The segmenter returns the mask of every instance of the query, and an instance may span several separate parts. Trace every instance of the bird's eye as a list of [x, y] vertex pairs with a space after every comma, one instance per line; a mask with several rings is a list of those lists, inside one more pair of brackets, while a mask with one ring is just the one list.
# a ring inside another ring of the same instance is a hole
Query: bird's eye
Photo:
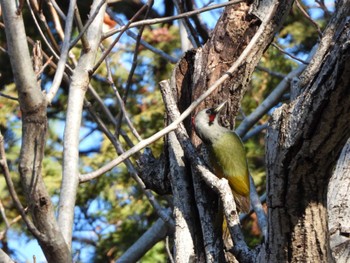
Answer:
[[211, 109], [207, 109], [206, 112], [207, 114], [211, 114]]

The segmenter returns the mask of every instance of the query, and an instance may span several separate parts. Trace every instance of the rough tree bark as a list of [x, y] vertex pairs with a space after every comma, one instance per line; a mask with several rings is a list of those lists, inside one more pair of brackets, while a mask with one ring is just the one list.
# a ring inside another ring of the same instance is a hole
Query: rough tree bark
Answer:
[[265, 262], [333, 262], [329, 242], [329, 234], [327, 224], [327, 202], [326, 198], [328, 183], [335, 163], [343, 146], [350, 135], [350, 77], [350, 50], [348, 42], [350, 31], [347, 19], [350, 9], [350, 1], [341, 1], [333, 18], [330, 22], [325, 32], [319, 48], [309, 66], [300, 78], [298, 85], [293, 92], [294, 98], [291, 103], [276, 110], [271, 121], [267, 137], [267, 148], [268, 192], [267, 196], [269, 227], [269, 233], [266, 245], [268, 250]]
[[349, 194], [350, 178], [350, 140], [348, 140], [338, 160], [336, 168], [330, 180], [328, 187], [327, 201], [328, 217], [328, 226], [330, 237], [330, 246], [336, 262], [341, 263], [345, 263], [350, 261], [350, 198]]

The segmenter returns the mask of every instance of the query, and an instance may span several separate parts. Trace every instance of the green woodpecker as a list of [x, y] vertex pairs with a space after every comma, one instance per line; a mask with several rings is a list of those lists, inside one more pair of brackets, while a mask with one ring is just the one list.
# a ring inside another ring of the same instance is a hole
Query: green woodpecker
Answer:
[[250, 208], [250, 200], [249, 195], [250, 191], [249, 178], [249, 174], [245, 152], [243, 144], [240, 138], [235, 132], [223, 127], [218, 124], [218, 117], [220, 110], [225, 106], [226, 101], [215, 108], [205, 109], [199, 112], [194, 119], [193, 123], [197, 134], [199, 136], [206, 146], [212, 168], [217, 177], [221, 178], [223, 177], [227, 179], [231, 188], [239, 211], [244, 212], [249, 212]]

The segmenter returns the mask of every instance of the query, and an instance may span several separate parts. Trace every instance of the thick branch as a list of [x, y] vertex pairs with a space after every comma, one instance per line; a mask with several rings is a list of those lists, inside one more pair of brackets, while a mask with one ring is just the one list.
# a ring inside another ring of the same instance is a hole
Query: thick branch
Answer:
[[193, 194], [191, 190], [190, 178], [185, 166], [185, 161], [183, 158], [184, 154], [174, 132], [168, 134], [168, 150], [169, 152], [171, 184], [173, 195], [174, 205], [174, 209], [173, 213], [175, 221], [175, 225], [174, 244], [176, 248], [174, 252], [174, 257], [177, 262], [190, 262], [195, 257], [194, 222], [195, 222], [193, 210], [194, 206], [193, 198]]
[[1, 1], [1, 7], [2, 7], [9, 53], [16, 86], [18, 91], [23, 123], [22, 128], [22, 141], [19, 164], [19, 172], [24, 193], [34, 225], [42, 235], [36, 237], [46, 257], [49, 262], [62, 262], [66, 263], [72, 261], [69, 250], [56, 223], [51, 199], [43, 182], [41, 170], [47, 131], [46, 102], [40, 88], [37, 83], [35, 74], [33, 70], [26, 39], [26, 35], [22, 16], [16, 13], [16, 5], [15, 1]]
[[[79, 136], [82, 114], [84, 97], [89, 85], [90, 77], [89, 73], [93, 66], [101, 37], [102, 23], [106, 5], [105, 3], [100, 9], [97, 16], [90, 26], [87, 32], [87, 37], [91, 49], [85, 53], [82, 54], [72, 76], [72, 80], [69, 91], [66, 125], [64, 133], [63, 172], [59, 208], [58, 222], [66, 241], [69, 245], [71, 244], [74, 210], [78, 184], [79, 184]], [[95, 0], [91, 8], [91, 15], [94, 13], [100, 2], [101, 1]]]

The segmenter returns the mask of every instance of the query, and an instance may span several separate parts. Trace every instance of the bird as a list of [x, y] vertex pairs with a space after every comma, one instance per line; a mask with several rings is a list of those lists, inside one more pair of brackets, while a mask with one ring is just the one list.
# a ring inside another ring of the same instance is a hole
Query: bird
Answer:
[[249, 173], [245, 150], [241, 139], [235, 132], [220, 125], [218, 121], [218, 117], [220, 112], [224, 107], [227, 101], [225, 101], [216, 107], [215, 107], [202, 110], [194, 117], [193, 122], [196, 133], [207, 148], [210, 163], [214, 173], [219, 178], [226, 178], [228, 181], [234, 197], [238, 211], [246, 213], [250, 211], [250, 192]]

